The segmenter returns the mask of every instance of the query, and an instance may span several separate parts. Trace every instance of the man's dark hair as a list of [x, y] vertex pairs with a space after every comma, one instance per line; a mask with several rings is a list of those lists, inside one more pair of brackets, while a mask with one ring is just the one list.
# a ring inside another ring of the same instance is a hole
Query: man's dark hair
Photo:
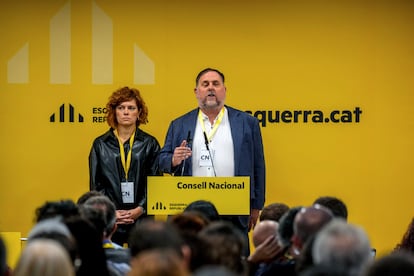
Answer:
[[38, 222], [44, 219], [59, 217], [61, 217], [65, 219], [68, 218], [75, 216], [79, 216], [80, 215], [78, 207], [75, 202], [69, 199], [65, 199], [67, 200], [53, 201], [48, 201], [46, 202], [41, 206], [36, 209], [36, 222]]
[[343, 218], [343, 219], [347, 220], [348, 214], [348, 212], [346, 204], [340, 199], [336, 197], [330, 196], [321, 196], [315, 200], [313, 204], [318, 204], [330, 209], [334, 216], [335, 217]]
[[275, 220], [273, 221], [279, 222], [279, 221], [283, 214], [284, 214], [289, 210], [289, 206], [283, 203], [273, 203], [264, 207], [261, 212], [259, 217], [260, 221], [267, 220]]
[[215, 206], [212, 202], [204, 200], [197, 200], [192, 202], [188, 205], [186, 207], [183, 212], [195, 211], [201, 213], [211, 221], [216, 221], [220, 219], [220, 216]]
[[291, 207], [280, 219], [279, 222], [278, 235], [280, 244], [285, 247], [290, 245], [291, 243], [291, 239], [294, 233], [293, 225], [294, 223], [294, 219], [296, 215], [303, 207], [301, 206]]
[[196, 85], [197, 87], [200, 78], [206, 73], [211, 72], [215, 72], [220, 75], [221, 78], [224, 85], [225, 79], [224, 74], [218, 70], [213, 68], [206, 68], [199, 72], [196, 78]]

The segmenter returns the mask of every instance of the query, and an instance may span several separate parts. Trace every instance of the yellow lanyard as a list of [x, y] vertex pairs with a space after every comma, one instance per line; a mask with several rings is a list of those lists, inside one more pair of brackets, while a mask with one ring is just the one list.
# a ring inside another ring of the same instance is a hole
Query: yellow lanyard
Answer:
[[123, 168], [124, 168], [126, 182], [128, 179], [128, 173], [131, 163], [132, 149], [134, 141], [135, 134], [135, 130], [133, 133], [130, 138], [129, 143], [130, 146], [129, 149], [126, 160], [125, 157], [125, 153], [124, 146], [120, 138], [119, 137], [118, 132], [115, 128], [114, 133], [118, 140], [120, 149], [121, 160]]
[[205, 132], [209, 141], [211, 140], [211, 139], [215, 134], [224, 116], [224, 107], [223, 107], [220, 112], [216, 120], [212, 129], [209, 133], [207, 133], [203, 119], [202, 112], [203, 111], [199, 110], [198, 118], [202, 128], [203, 132]]

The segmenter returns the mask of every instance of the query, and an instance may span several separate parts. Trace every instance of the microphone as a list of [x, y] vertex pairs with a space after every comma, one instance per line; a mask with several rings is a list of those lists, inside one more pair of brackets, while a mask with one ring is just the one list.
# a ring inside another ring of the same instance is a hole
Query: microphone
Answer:
[[216, 177], [216, 173], [214, 165], [213, 160], [209, 147], [209, 142], [205, 131], [203, 131], [204, 138], [207, 151], [208, 151], [212, 167], [214, 174], [215, 178]]
[[[187, 144], [186, 146], [190, 148], [191, 148], [191, 141], [192, 143], [191, 135], [191, 131], [188, 131], [187, 137], [186, 142], [187, 140]], [[183, 176], [185, 167], [186, 159], [185, 160], [184, 158], [183, 163], [181, 170], [181, 176]]]
[[191, 135], [191, 131], [188, 131], [187, 140], [186, 138], [187, 143], [187, 147], [191, 148], [191, 144], [192, 140]]

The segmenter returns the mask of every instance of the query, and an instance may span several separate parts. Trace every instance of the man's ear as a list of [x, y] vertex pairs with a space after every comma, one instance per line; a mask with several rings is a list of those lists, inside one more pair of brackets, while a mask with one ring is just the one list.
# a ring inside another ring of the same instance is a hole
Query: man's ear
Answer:
[[183, 261], [184, 261], [187, 268], [190, 268], [191, 259], [192, 251], [191, 253], [191, 248], [189, 246], [185, 245], [184, 244], [181, 248], [181, 249], [183, 256]]
[[292, 239], [291, 237], [292, 246], [295, 252], [295, 254], [299, 254], [302, 249], [303, 245], [302, 241], [299, 238], [296, 234], [293, 234]]

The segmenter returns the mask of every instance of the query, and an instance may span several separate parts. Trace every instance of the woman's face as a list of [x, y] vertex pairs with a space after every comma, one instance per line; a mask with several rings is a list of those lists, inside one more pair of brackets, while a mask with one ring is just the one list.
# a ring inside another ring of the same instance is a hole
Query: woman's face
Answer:
[[119, 104], [116, 108], [116, 120], [118, 124], [118, 126], [127, 126], [136, 125], [136, 121], [138, 120], [140, 111], [139, 111], [135, 100], [133, 98], [132, 100], [126, 101]]

